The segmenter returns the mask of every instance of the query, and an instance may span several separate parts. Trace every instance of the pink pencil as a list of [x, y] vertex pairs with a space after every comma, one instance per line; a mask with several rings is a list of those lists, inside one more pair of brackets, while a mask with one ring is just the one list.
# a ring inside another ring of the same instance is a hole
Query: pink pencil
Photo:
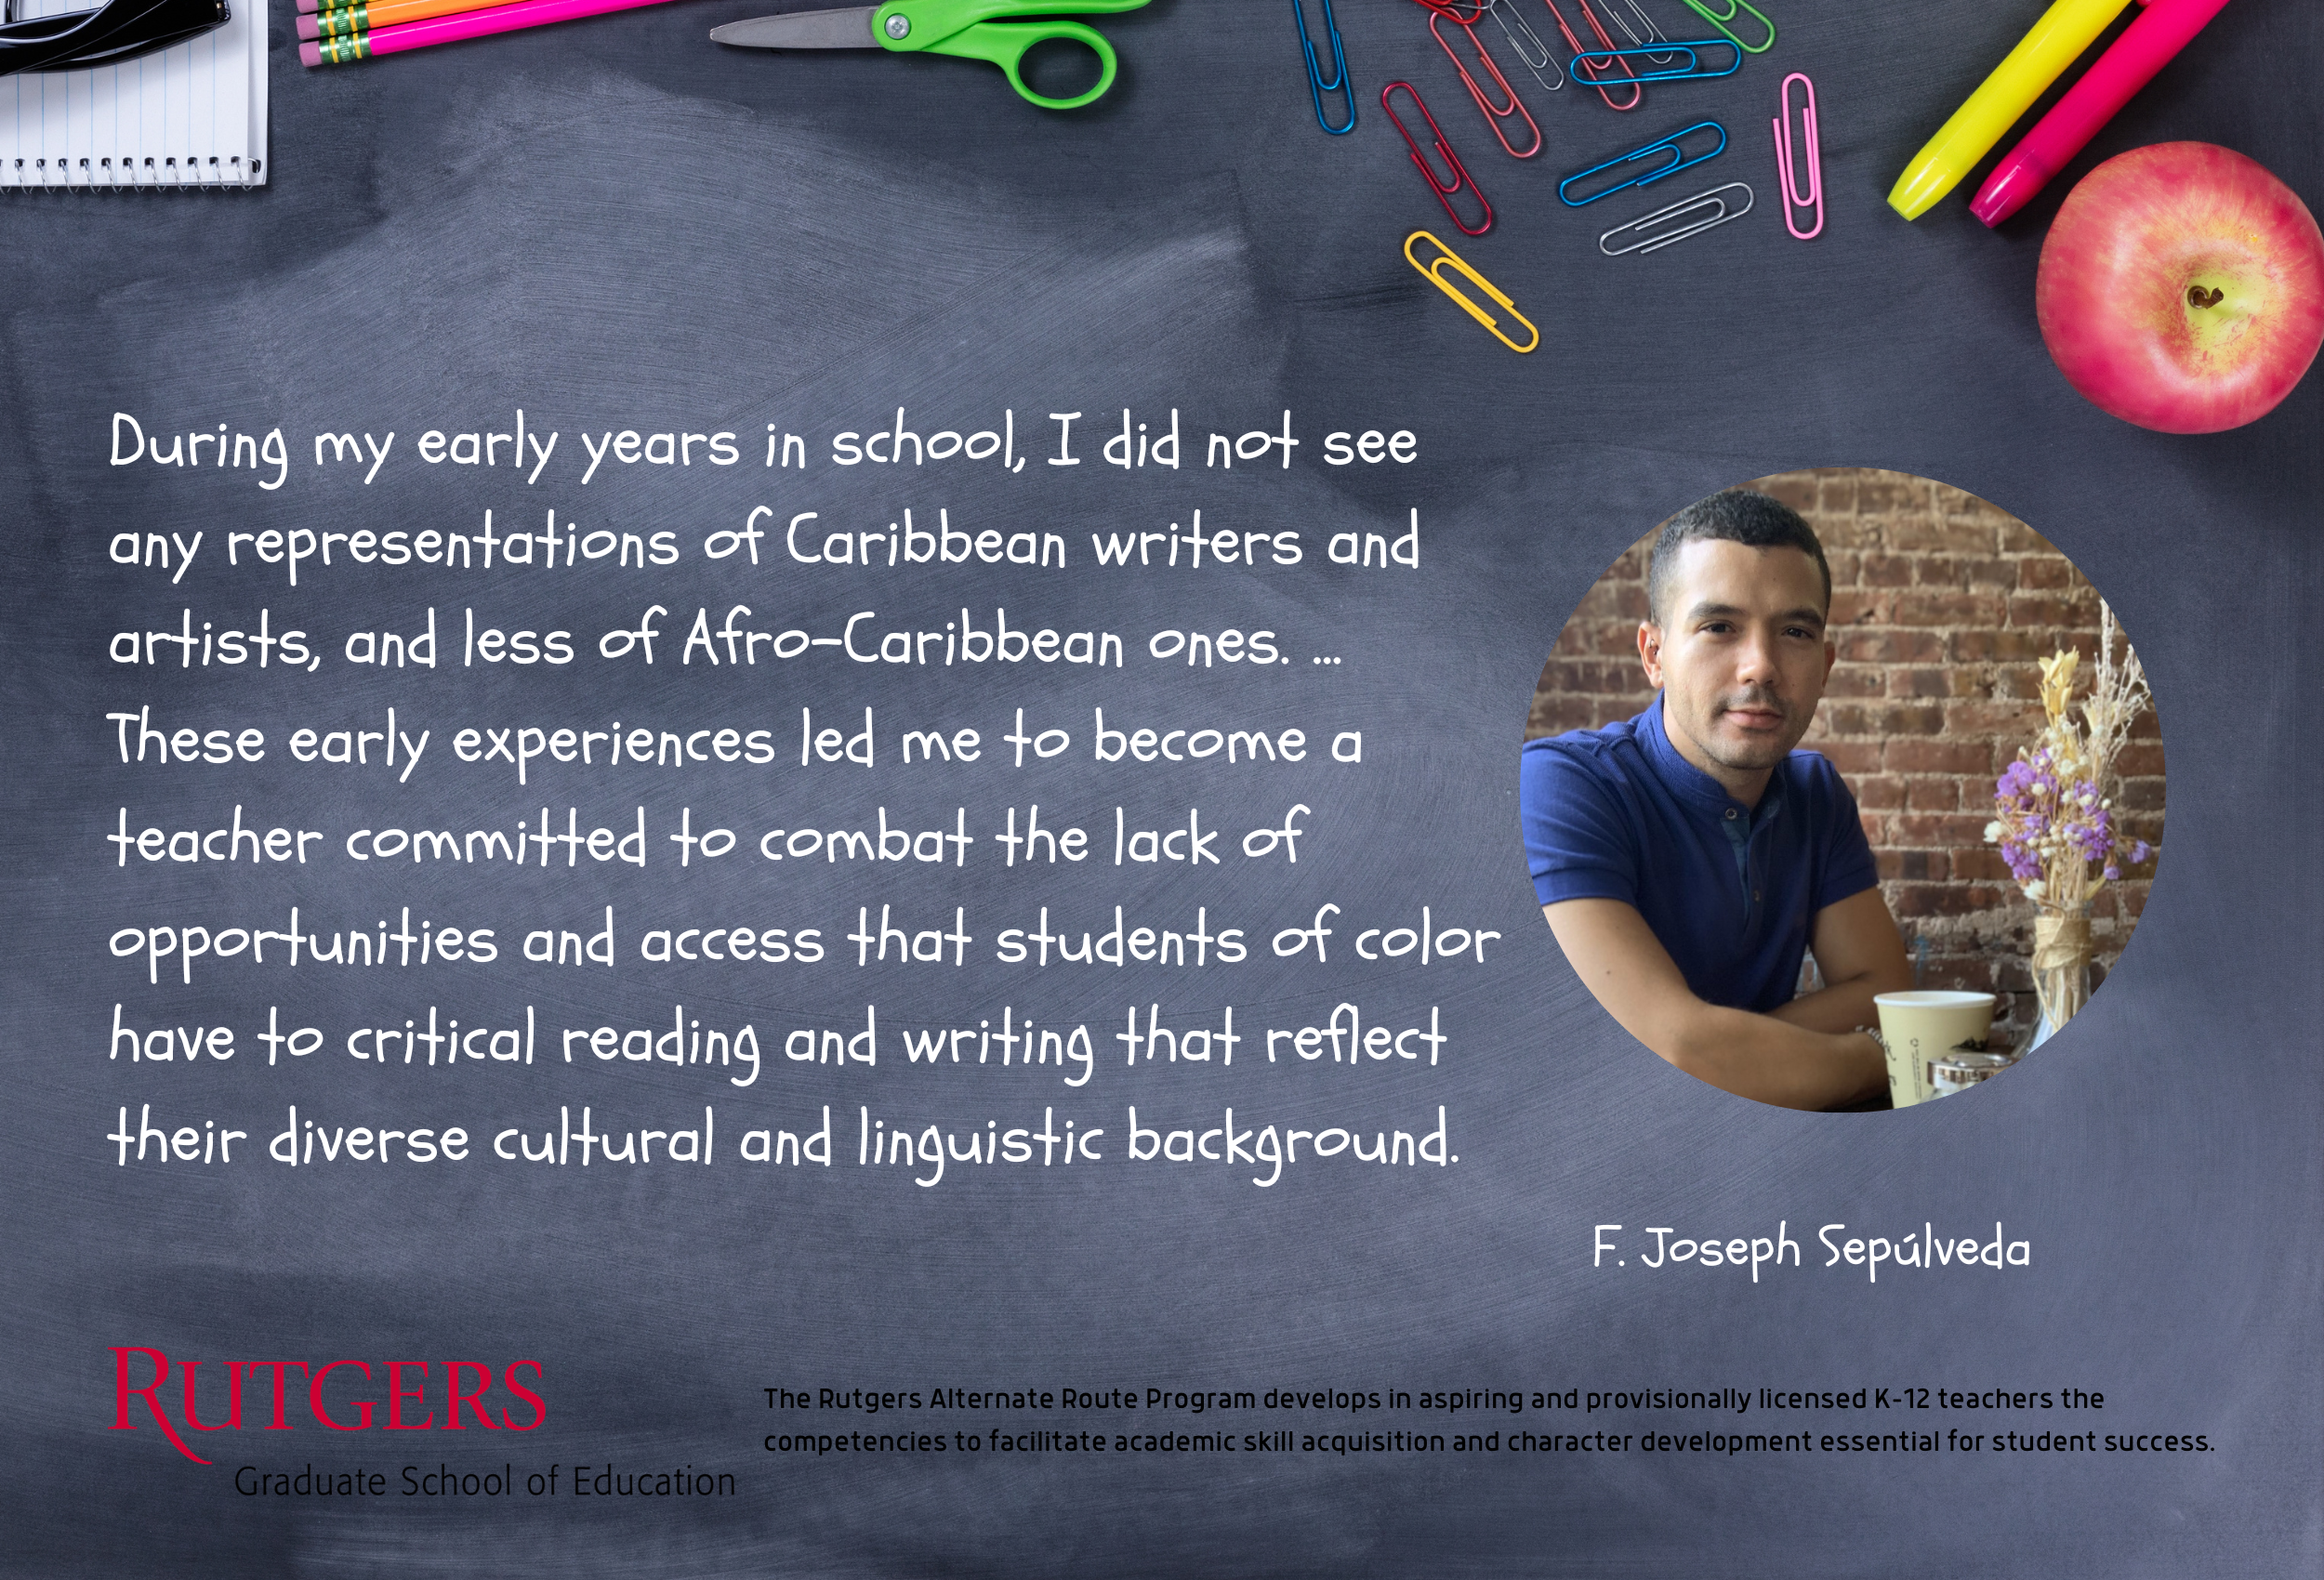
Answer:
[[300, 44], [300, 59], [306, 67], [344, 63], [363, 59], [666, 2], [666, 0], [517, 0], [511, 4], [385, 27], [342, 38]]

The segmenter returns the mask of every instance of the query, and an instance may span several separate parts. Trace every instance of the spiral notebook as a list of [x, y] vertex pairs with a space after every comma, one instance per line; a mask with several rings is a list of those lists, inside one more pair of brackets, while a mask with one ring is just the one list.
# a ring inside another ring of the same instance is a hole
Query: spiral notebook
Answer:
[[[181, 190], [262, 186], [266, 178], [268, 105], [265, 0], [232, 0], [228, 22], [194, 39], [116, 66], [0, 77], [0, 190]], [[31, 18], [88, 9], [91, 0], [33, 0], [11, 8], [15, 18]]]

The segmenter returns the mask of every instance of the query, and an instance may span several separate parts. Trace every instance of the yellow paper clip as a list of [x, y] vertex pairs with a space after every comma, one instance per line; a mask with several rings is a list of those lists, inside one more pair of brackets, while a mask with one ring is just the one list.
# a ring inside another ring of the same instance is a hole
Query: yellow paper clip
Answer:
[[[1540, 343], [1538, 329], [1516, 309], [1512, 300], [1428, 230], [1417, 230], [1407, 237], [1404, 250], [1408, 262], [1513, 352], [1530, 353]], [[1522, 345], [1504, 333], [1498, 319], [1484, 309], [1440, 272], [1447, 264], [1497, 302], [1525, 329], [1530, 338]], [[1415, 254], [1415, 244], [1426, 241], [1440, 256], [1425, 265]]]

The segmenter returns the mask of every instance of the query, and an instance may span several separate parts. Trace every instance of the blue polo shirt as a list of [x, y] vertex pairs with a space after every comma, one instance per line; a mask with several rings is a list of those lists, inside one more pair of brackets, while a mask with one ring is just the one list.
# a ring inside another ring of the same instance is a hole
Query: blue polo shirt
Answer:
[[1813, 751], [1793, 751], [1775, 771], [1756, 809], [1745, 807], [1670, 745], [1658, 696], [1645, 713], [1598, 731], [1573, 732], [1526, 743], [1521, 763], [1520, 809], [1530, 869], [1542, 904], [1584, 898], [1615, 899], [1637, 908], [1698, 996], [1714, 1004], [1765, 1013], [1794, 998], [1816, 914], [1877, 884], [1874, 862], [1852, 796], [1829, 760]]

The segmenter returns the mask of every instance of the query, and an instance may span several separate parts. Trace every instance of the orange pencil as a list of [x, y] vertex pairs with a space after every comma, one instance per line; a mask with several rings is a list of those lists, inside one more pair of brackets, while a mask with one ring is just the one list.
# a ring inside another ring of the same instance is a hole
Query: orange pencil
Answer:
[[373, 29], [507, 4], [509, 0], [356, 0], [356, 4], [324, 4], [317, 9], [306, 9], [307, 0], [300, 0], [303, 11], [296, 19], [298, 38], [305, 41], [342, 37]]

